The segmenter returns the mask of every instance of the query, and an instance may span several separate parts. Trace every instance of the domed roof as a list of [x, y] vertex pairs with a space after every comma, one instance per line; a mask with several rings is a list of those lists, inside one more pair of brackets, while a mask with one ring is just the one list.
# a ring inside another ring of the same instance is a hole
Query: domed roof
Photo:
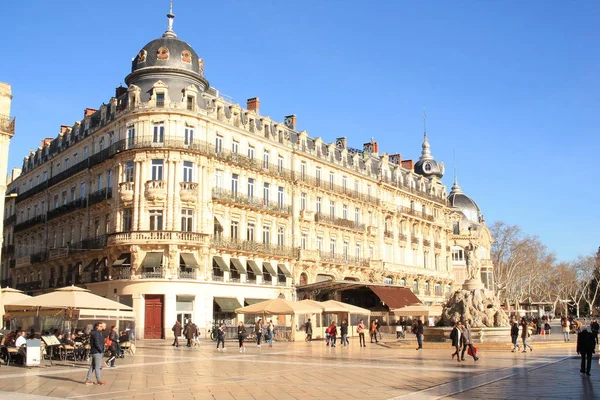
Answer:
[[181, 69], [203, 75], [203, 61], [200, 60], [197, 54], [189, 44], [178, 38], [172, 31], [167, 31], [163, 36], [151, 41], [142, 48], [132, 62], [132, 72], [142, 69], [156, 67]]
[[428, 177], [433, 176], [440, 178], [442, 178], [445, 171], [444, 162], [437, 162], [432, 155], [430, 149], [430, 145], [427, 138], [427, 134], [425, 132], [424, 136], [424, 140], [422, 146], [422, 152], [421, 156], [417, 162], [414, 166], [415, 173]]
[[481, 213], [480, 209], [476, 203], [470, 197], [463, 193], [456, 179], [453, 185], [450, 193], [448, 197], [449, 206], [459, 209], [468, 220], [477, 223], [481, 222]]

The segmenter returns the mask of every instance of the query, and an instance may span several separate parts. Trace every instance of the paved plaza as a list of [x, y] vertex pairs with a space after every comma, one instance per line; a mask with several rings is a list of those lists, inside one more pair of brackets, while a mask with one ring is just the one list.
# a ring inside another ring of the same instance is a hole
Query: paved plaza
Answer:
[[593, 399], [600, 396], [600, 368], [596, 360], [590, 377], [581, 377], [574, 348], [539, 347], [534, 352], [525, 354], [498, 350], [481, 350], [479, 362], [458, 363], [450, 358], [452, 348], [436, 348], [417, 351], [413, 348], [388, 348], [373, 344], [361, 349], [355, 340], [349, 348], [327, 347], [322, 342], [276, 343], [273, 349], [248, 344], [246, 354], [237, 353], [235, 343], [229, 342], [227, 352], [216, 352], [214, 342], [206, 341], [196, 348], [172, 348], [169, 341], [139, 341], [137, 355], [118, 361], [116, 368], [103, 368], [104, 386], [82, 384], [88, 368], [83, 364], [77, 365], [56, 361], [54, 366], [31, 368], [4, 366], [0, 367], [0, 399], [66, 398], [71, 399], [234, 399], [350, 399], [357, 398], [380, 399], [541, 399]]

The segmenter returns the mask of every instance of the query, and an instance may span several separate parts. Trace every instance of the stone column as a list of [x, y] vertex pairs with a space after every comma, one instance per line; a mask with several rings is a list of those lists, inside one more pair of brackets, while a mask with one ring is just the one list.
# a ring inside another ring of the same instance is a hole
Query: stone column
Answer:
[[[3, 232], [4, 209], [5, 202], [6, 184], [8, 161], [8, 156], [10, 141], [14, 135], [15, 129], [14, 120], [11, 121], [10, 117], [10, 113], [12, 98], [11, 86], [9, 84], [0, 82], [0, 167], [0, 232]], [[0, 247], [3, 243], [3, 235], [0, 235]], [[8, 276], [3, 276], [0, 278], [8, 278]]]

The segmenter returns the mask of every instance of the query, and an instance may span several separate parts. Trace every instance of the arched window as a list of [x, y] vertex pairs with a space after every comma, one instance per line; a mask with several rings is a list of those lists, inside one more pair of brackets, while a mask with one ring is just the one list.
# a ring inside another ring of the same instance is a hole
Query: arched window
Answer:
[[160, 47], [157, 52], [157, 59], [162, 60], [168, 60], [169, 58], [169, 50], [165, 47]]
[[417, 280], [414, 280], [413, 283], [413, 292], [418, 292], [419, 288], [419, 284]]
[[401, 280], [400, 278], [399, 284], [402, 286], [406, 286], [406, 280], [407, 279], [403, 278]]

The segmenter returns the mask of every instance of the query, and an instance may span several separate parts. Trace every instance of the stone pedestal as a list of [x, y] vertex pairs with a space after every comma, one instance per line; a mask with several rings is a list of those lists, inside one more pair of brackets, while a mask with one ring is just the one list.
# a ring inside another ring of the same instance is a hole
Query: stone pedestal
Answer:
[[484, 284], [480, 281], [482, 280], [475, 279], [471, 279], [465, 281], [462, 286], [462, 289], [470, 291], [480, 289], [484, 289]]

